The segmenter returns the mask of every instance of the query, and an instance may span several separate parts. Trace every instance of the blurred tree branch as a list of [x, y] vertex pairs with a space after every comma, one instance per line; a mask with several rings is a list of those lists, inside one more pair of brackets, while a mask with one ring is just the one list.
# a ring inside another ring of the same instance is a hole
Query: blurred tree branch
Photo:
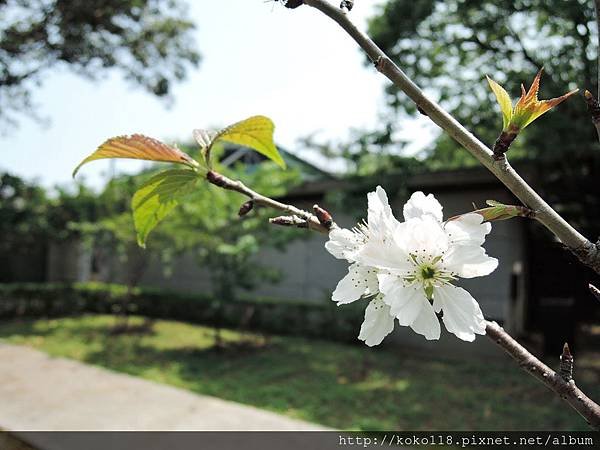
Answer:
[[117, 69], [129, 80], [160, 97], [168, 97], [172, 83], [183, 79], [190, 67], [198, 66], [200, 59], [192, 34], [195, 25], [187, 19], [187, 10], [179, 0], [105, 0], [94, 2], [79, 0], [55, 0], [48, 2], [40, 0], [16, 0], [12, 2], [0, 2], [0, 122], [0, 128], [16, 125], [19, 115], [37, 116], [32, 103], [32, 92], [36, 85], [42, 84], [47, 70], [62, 64], [78, 74], [95, 80], [112, 68]]

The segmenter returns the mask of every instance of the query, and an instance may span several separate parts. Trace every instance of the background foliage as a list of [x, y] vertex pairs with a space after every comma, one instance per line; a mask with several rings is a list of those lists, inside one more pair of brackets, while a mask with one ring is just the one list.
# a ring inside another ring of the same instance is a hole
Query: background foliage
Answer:
[[170, 93], [172, 83], [184, 78], [189, 68], [199, 65], [200, 56], [192, 37], [194, 24], [187, 19], [187, 8], [180, 0], [104, 0], [91, 2], [82, 0], [5, 0], [0, 3], [0, 128], [14, 125], [20, 114], [38, 116], [32, 101], [32, 90], [36, 84], [41, 84], [50, 68], [63, 65], [79, 75], [94, 79], [107, 74], [109, 69], [116, 69], [129, 80], [158, 96], [165, 97]]

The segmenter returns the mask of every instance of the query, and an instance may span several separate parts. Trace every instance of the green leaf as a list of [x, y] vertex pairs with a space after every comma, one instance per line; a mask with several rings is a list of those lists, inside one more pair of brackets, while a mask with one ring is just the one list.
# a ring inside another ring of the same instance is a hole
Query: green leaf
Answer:
[[73, 173], [73, 178], [83, 165], [94, 160], [118, 158], [137, 159], [156, 161], [177, 163], [187, 165], [191, 167], [197, 167], [198, 163], [185, 153], [174, 147], [165, 144], [153, 138], [139, 134], [135, 134], [130, 136], [119, 136], [111, 138], [106, 141], [96, 149], [96, 151], [82, 161], [75, 169]]
[[132, 202], [133, 217], [138, 243], [141, 247], [145, 247], [146, 240], [149, 234], [179, 203], [180, 198], [192, 192], [199, 178], [195, 171], [187, 169], [174, 169], [161, 172], [150, 179], [133, 195]]
[[211, 146], [216, 142], [220, 140], [251, 148], [255, 150], [273, 161], [284, 169], [286, 166], [285, 162], [277, 149], [273, 140], [274, 124], [270, 119], [264, 116], [254, 116], [234, 124], [220, 131], [212, 141]]
[[488, 82], [500, 106], [503, 118], [503, 129], [507, 129], [513, 115], [513, 108], [512, 103], [510, 97], [504, 88], [490, 78], [486, 76]]

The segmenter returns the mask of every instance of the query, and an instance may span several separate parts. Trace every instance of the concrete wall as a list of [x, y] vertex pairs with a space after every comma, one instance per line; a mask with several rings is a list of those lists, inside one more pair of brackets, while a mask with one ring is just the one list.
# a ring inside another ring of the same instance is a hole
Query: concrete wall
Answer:
[[47, 254], [47, 273], [46, 278], [48, 282], [78, 282], [90, 280], [92, 264], [92, 254], [90, 249], [85, 246], [78, 240], [71, 240], [58, 243], [50, 242]]

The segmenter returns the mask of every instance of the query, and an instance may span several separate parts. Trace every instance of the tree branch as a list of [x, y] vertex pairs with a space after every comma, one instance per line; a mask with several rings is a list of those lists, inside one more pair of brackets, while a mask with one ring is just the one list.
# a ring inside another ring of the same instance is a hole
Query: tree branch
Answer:
[[375, 64], [377, 69], [413, 100], [419, 109], [425, 113], [435, 123], [466, 149], [482, 164], [496, 176], [525, 206], [536, 211], [536, 219], [548, 229], [584, 263], [600, 274], [600, 249], [582, 235], [568, 223], [533, 190], [520, 176], [506, 160], [500, 165], [492, 159], [492, 150], [479, 140], [438, 104], [427, 97], [419, 87], [367, 36], [359, 31], [343, 11], [324, 0], [303, 0], [305, 4], [320, 11], [340, 25], [366, 53]]
[[[543, 363], [515, 340], [495, 322], [486, 321], [486, 336], [491, 339], [502, 348], [526, 371], [532, 375], [556, 393], [581, 415], [594, 428], [600, 430], [600, 406], [588, 397], [576, 386], [572, 376], [572, 356], [569, 362], [569, 377], [558, 374]], [[275, 200], [258, 193], [249, 188], [240, 181], [236, 181], [214, 171], [208, 171], [206, 177], [207, 181], [221, 188], [237, 192], [250, 198], [250, 202], [282, 211], [292, 215], [278, 217], [270, 220], [273, 224], [310, 229], [324, 233], [328, 233], [332, 228], [336, 226], [330, 214], [317, 205], [313, 206], [315, 214]], [[248, 208], [246, 202], [241, 206], [244, 210]], [[597, 290], [590, 285], [590, 288], [595, 295]], [[564, 352], [561, 361], [565, 358]]]
[[[530, 55], [525, 46], [523, 41], [518, 33], [516, 32], [507, 24], [507, 28], [510, 34], [513, 38], [518, 44], [525, 59], [537, 69], [535, 70], [539, 70], [543, 65]], [[548, 74], [547, 70], [545, 74]]]
[[597, 57], [598, 61], [597, 88], [597, 93], [598, 91], [597, 97], [600, 97], [600, 0], [596, 0], [594, 1], [596, 16], [597, 33], [598, 43], [598, 53]]
[[575, 384], [574, 380], [567, 380], [558, 374], [537, 358], [515, 340], [501, 327], [497, 323], [486, 321], [486, 335], [491, 339], [515, 360], [520, 366], [524, 370], [536, 378], [549, 388], [556, 393], [585, 419], [590, 426], [597, 430], [600, 430], [600, 406], [584, 394]]
[[[439, 105], [427, 97], [417, 85], [377, 47], [371, 39], [356, 28], [343, 11], [331, 5], [325, 0], [299, 0], [323, 13], [339, 24], [358, 44], [375, 64], [376, 68], [414, 101], [418, 109], [464, 147], [498, 178], [507, 188], [529, 208], [535, 211], [535, 218], [544, 225], [587, 265], [600, 274], [600, 247], [588, 240], [572, 227], [537, 194], [518, 174], [505, 159], [499, 163], [494, 161], [492, 150], [480, 141]], [[486, 321], [486, 335], [509, 354], [521, 367], [557, 394], [582, 416], [594, 428], [600, 431], [600, 406], [584, 394], [576, 385], [572, 377], [572, 357], [564, 350], [561, 358], [563, 370], [566, 366], [569, 357], [569, 377], [558, 374], [533, 355], [494, 322]], [[596, 7], [600, 9], [600, 0], [596, 0]]]
[[295, 226], [301, 228], [307, 228], [324, 233], [329, 233], [330, 229], [336, 226], [329, 215], [329, 221], [324, 220], [320, 221], [321, 216], [320, 212], [315, 208], [319, 215], [316, 215], [291, 205], [283, 203], [265, 196], [251, 189], [238, 180], [233, 180], [221, 174], [211, 170], [207, 172], [206, 178], [208, 182], [224, 189], [237, 192], [249, 198], [254, 204], [269, 207], [286, 213], [292, 215], [289, 217], [281, 217], [271, 220], [271, 223], [287, 226]]

